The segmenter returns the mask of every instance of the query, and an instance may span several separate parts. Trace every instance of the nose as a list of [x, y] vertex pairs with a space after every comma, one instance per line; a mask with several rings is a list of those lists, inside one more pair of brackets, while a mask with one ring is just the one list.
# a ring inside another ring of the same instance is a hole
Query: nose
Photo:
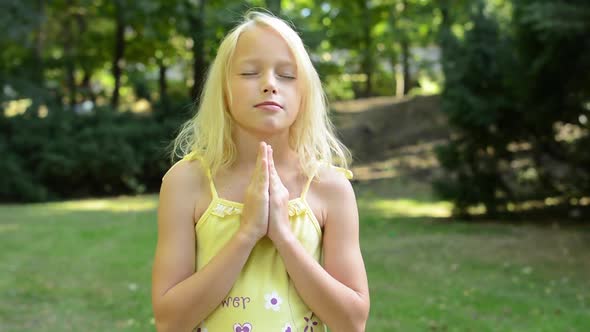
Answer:
[[267, 73], [269, 74], [264, 75], [264, 79], [262, 85], [262, 90], [264, 94], [268, 93], [275, 94], [277, 93], [277, 90], [276, 81], [272, 73]]

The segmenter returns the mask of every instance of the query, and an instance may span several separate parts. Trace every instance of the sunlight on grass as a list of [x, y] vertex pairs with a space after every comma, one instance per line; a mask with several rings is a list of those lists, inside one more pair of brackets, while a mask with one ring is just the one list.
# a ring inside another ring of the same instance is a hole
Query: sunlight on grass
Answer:
[[452, 204], [449, 202], [440, 201], [436, 202], [426, 202], [409, 199], [376, 199], [372, 200], [366, 199], [359, 199], [359, 207], [372, 213], [376, 213], [386, 218], [393, 217], [415, 217], [419, 216], [426, 217], [451, 217]]
[[19, 229], [19, 225], [17, 224], [0, 224], [0, 233], [2, 233], [10, 231], [14, 231]]
[[130, 197], [124, 196], [122, 197], [106, 199], [95, 199], [71, 201], [51, 204], [47, 205], [47, 209], [55, 211], [100, 211], [123, 212], [138, 212], [155, 210], [157, 207], [157, 197], [153, 195], [144, 195], [146, 196]]

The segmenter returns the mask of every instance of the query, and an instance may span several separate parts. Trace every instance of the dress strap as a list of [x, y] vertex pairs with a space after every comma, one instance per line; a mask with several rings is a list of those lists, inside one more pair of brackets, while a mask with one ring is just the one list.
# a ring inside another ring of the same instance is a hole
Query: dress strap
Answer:
[[315, 176], [316, 175], [319, 168], [317, 165], [314, 171], [307, 181], [303, 188], [301, 195], [301, 199], [305, 200], [306, 195], [310, 187], [312, 181]]
[[195, 152], [191, 152], [184, 157], [183, 160], [188, 160], [188, 161], [197, 159], [200, 163], [202, 167], [205, 171], [209, 184], [212, 197], [214, 199], [218, 198], [217, 192], [214, 184], [210, 169], [204, 161], [201, 156], [197, 155]]
[[353, 178], [353, 174], [351, 170], [339, 167], [333, 166], [332, 166], [335, 170], [340, 172], [344, 174], [345, 177], [349, 180], [351, 180]]

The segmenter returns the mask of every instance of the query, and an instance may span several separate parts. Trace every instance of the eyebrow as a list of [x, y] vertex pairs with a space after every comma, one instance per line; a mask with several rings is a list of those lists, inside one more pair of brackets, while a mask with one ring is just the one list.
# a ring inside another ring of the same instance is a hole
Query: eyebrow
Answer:
[[[261, 62], [258, 58], [245, 58], [238, 61], [238, 65], [251, 64], [257, 64]], [[296, 67], [295, 63], [293, 61], [289, 60], [282, 59], [278, 61], [277, 60], [277, 65], [280, 66], [291, 66]]]

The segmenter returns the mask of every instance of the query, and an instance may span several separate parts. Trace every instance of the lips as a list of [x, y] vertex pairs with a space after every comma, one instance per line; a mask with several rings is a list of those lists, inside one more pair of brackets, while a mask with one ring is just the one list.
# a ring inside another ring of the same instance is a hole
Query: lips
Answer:
[[255, 107], [270, 107], [274, 108], [277, 107], [281, 109], [284, 108], [281, 105], [273, 101], [266, 101], [255, 105]]

